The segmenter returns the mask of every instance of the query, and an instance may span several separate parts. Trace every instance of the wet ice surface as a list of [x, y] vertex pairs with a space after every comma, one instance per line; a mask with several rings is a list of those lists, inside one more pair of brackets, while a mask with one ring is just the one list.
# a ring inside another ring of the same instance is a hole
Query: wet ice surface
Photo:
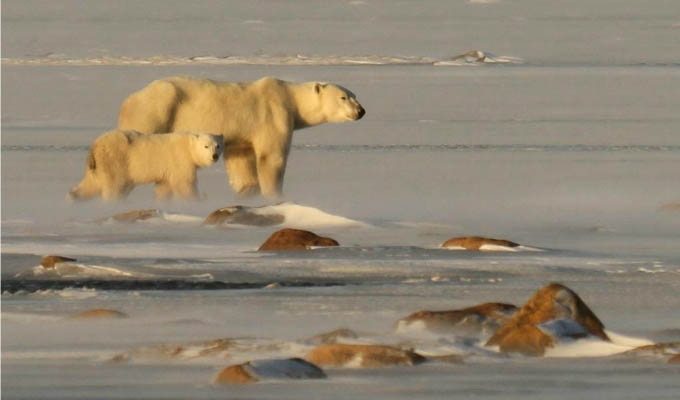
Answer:
[[[446, 2], [445, 11], [403, 1], [398, 7], [374, 1], [340, 2], [312, 13], [307, 2], [292, 2], [293, 12], [242, 5], [228, 13], [215, 12], [216, 3], [154, 11], [152, 1], [129, 8], [93, 7], [76, 14], [21, 2], [3, 2], [3, 31], [14, 40], [3, 40], [2, 103], [2, 391], [6, 398], [452, 398], [580, 398], [596, 393], [606, 399], [677, 398], [677, 369], [660, 357], [609, 356], [639, 343], [680, 341], [680, 214], [660, 207], [680, 201], [680, 141], [677, 137], [680, 83], [673, 1], [613, 7], [611, 3], [572, 2], [563, 11], [539, 2], [499, 1]], [[138, 187], [124, 203], [65, 203], [67, 188], [81, 180], [89, 143], [114, 125], [122, 98], [153, 80], [176, 74], [240, 81], [271, 75], [294, 81], [315, 80], [335, 82], [352, 89], [369, 113], [360, 122], [316, 127], [295, 133], [284, 186], [286, 204], [267, 208], [288, 217], [280, 227], [202, 226], [201, 221], [216, 208], [240, 204], [262, 207], [263, 199], [243, 201], [234, 197], [221, 164], [199, 171], [199, 190], [208, 196], [202, 202], [155, 203], [151, 187]], [[482, 347], [483, 339], [394, 332], [395, 321], [415, 311], [457, 309], [495, 300], [521, 305], [542, 285], [559, 280], [579, 294], [617, 339], [612, 346], [593, 341], [562, 343], [544, 358], [502, 357]], [[465, 354], [463, 364], [428, 363], [414, 367], [329, 369], [326, 381], [275, 381], [243, 388], [214, 387], [210, 383], [221, 367], [250, 360], [302, 356], [311, 346], [304, 339], [342, 326], [359, 332], [358, 342], [408, 345], [426, 354]], [[337, 239], [342, 246], [301, 253], [259, 253], [255, 251], [274, 230], [284, 226], [306, 229]], [[449, 237], [478, 234], [505, 239], [542, 251], [466, 252], [438, 248]], [[433, 65], [475, 49], [522, 60], [522, 64]], [[158, 208], [161, 216], [130, 224], [100, 220], [123, 211]], [[68, 316], [92, 308], [116, 309], [129, 315], [129, 319], [77, 320]], [[78, 259], [50, 272], [39, 267], [41, 255], [57, 254]], [[218, 339], [232, 340], [234, 346], [199, 357], [206, 343]], [[141, 25], [157, 27], [136, 35], [133, 49], [122, 35]], [[351, 47], [337, 37], [336, 32], [352, 32]], [[64, 28], [44, 36], [45, 24]], [[71, 34], [92, 31], [75, 42]], [[300, 33], [318, 39], [298, 41]], [[109, 362], [122, 353], [126, 362]]]

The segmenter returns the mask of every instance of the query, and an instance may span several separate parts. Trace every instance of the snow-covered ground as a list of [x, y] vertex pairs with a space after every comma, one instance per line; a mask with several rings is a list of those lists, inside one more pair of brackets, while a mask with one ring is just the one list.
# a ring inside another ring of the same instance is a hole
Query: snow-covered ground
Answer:
[[[680, 46], [680, 5], [673, 1], [498, 1], [170, 2], [154, 0], [127, 3], [98, 1], [2, 1], [2, 393], [6, 398], [452, 398], [584, 398], [596, 392], [603, 399], [674, 398], [678, 394], [677, 369], [658, 360], [603, 357], [645, 342], [680, 341], [680, 212], [664, 205], [680, 203]], [[368, 112], [362, 121], [317, 127], [295, 133], [284, 186], [286, 204], [272, 205], [261, 199], [239, 200], [231, 190], [221, 163], [199, 171], [200, 202], [154, 202], [151, 187], [138, 187], [125, 202], [70, 204], [65, 199], [68, 189], [82, 178], [89, 143], [114, 125], [122, 98], [153, 80], [175, 74], [233, 81], [253, 80], [268, 75], [294, 81], [326, 80], [351, 88]], [[576, 291], [617, 337], [611, 345], [589, 341], [561, 345], [542, 359], [506, 358], [454, 337], [402, 336], [393, 330], [396, 320], [420, 309], [456, 309], [494, 300], [522, 305], [541, 285], [558, 280]], [[209, 383], [222, 366], [257, 358], [301, 356], [310, 348], [303, 339], [342, 326], [361, 332], [359, 342], [409, 343], [421, 352], [468, 354], [464, 364], [430, 364], [374, 370], [330, 370], [328, 380], [272, 383], [243, 388], [216, 388]], [[276, 228], [304, 228], [339, 240], [341, 247], [298, 254], [257, 253], [256, 249]], [[200, 222], [215, 209], [239, 204], [258, 208], [258, 212], [285, 216], [280, 227], [204, 226]], [[479, 235], [508, 239], [539, 251], [472, 253], [438, 248], [449, 237]], [[163, 344], [190, 344], [220, 338], [237, 339], [237, 346], [219, 356], [168, 358], [152, 350]], [[64, 318], [88, 308], [115, 308], [131, 318], [98, 322]], [[142, 208], [160, 209], [158, 217], [130, 224], [101, 220], [117, 213]], [[39, 267], [40, 255], [57, 254], [78, 259], [49, 273]], [[120, 353], [132, 354], [125, 364], [107, 362]], [[457, 58], [475, 49], [487, 54]]]

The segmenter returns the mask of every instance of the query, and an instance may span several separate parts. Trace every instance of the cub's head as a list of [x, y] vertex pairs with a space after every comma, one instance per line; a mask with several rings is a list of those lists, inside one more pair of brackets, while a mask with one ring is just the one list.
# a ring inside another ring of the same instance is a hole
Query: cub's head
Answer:
[[223, 148], [223, 139], [221, 135], [215, 135], [199, 133], [192, 133], [191, 136], [194, 151], [194, 159], [198, 167], [206, 167], [211, 165], [218, 160]]
[[342, 122], [358, 120], [362, 118], [366, 112], [360, 103], [356, 99], [355, 94], [343, 87], [331, 84], [318, 82], [314, 84], [314, 91], [319, 97], [323, 115], [325, 116], [328, 122]]

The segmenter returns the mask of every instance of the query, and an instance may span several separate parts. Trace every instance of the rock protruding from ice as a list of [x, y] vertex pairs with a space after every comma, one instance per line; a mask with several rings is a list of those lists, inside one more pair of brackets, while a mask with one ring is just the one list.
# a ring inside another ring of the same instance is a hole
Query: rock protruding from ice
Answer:
[[139, 209], [117, 214], [110, 217], [104, 218], [100, 222], [107, 222], [112, 221], [126, 223], [131, 223], [159, 217], [161, 216], [161, 212], [157, 209]]
[[124, 352], [116, 354], [109, 360], [112, 362], [125, 362], [133, 360], [165, 360], [169, 359], [180, 360], [187, 360], [208, 357], [223, 359], [229, 356], [229, 352], [233, 350], [236, 342], [234, 339], [225, 338], [182, 344], [172, 343], [163, 343], [134, 349]]
[[673, 212], [680, 212], [680, 202], [677, 202], [673, 203], [668, 203], [661, 206], [659, 208], [660, 211]]
[[398, 332], [405, 332], [413, 328], [423, 328], [430, 332], [444, 334], [467, 335], [479, 336], [484, 335], [488, 338], [518, 309], [515, 305], [503, 303], [486, 303], [462, 309], [445, 311], [419, 311], [399, 320], [396, 326]]
[[326, 378], [325, 372], [317, 366], [305, 360], [298, 358], [291, 358], [287, 359], [271, 359], [250, 361], [242, 364], [234, 365], [227, 367], [220, 371], [214, 380], [214, 383], [234, 385], [237, 384], [245, 384], [268, 380], [295, 379], [321, 379]]
[[320, 345], [305, 356], [306, 360], [323, 367], [343, 367], [370, 368], [403, 365], [411, 366], [425, 362], [427, 358], [411, 350], [404, 350], [398, 347], [383, 345], [343, 344]]
[[46, 269], [51, 269], [55, 268], [55, 264], [66, 262], [70, 262], [77, 261], [76, 259], [57, 255], [50, 255], [44, 256], [41, 260], [41, 266]]
[[609, 342], [609, 338], [604, 331], [604, 325], [574, 291], [558, 283], [552, 283], [538, 290], [534, 296], [518, 311], [496, 331], [486, 344], [488, 346], [498, 346], [501, 352], [540, 356], [544, 355], [547, 349], [556, 345], [560, 338], [578, 338], [591, 335], [605, 341]]
[[488, 64], [519, 64], [523, 62], [523, 60], [516, 57], [502, 56], [497, 56], [491, 53], [478, 50], [473, 50], [453, 57], [449, 60], [439, 61], [432, 63], [437, 66], [463, 66], [470, 65], [472, 66]]
[[283, 224], [290, 226], [307, 228], [324, 227], [359, 227], [368, 225], [362, 222], [336, 215], [330, 214], [319, 209], [290, 202], [285, 202], [275, 205], [255, 207], [237, 205], [220, 208], [209, 215], [203, 222], [207, 225], [218, 225], [235, 224], [257, 226], [267, 226]]
[[70, 318], [83, 319], [117, 319], [128, 318], [128, 315], [125, 313], [117, 310], [109, 309], [90, 309], [71, 315]]
[[451, 249], [483, 251], [514, 251], [520, 244], [506, 240], [476, 236], [466, 236], [464, 237], [454, 237], [444, 242], [440, 247]]
[[313, 247], [324, 246], [339, 246], [338, 242], [332, 238], [322, 237], [312, 232], [304, 230], [286, 228], [275, 232], [260, 246], [259, 251], [303, 250], [307, 250]]
[[247, 207], [238, 205], [236, 206], [223, 207], [212, 212], [203, 222], [206, 225], [212, 225], [233, 224], [259, 226], [266, 226], [277, 225], [283, 223], [285, 219], [284, 214], [272, 213], [267, 213], [265, 207]]
[[329, 332], [319, 334], [309, 338], [305, 340], [306, 343], [313, 344], [317, 345], [322, 344], [326, 345], [331, 344], [336, 344], [339, 340], [344, 339], [355, 339], [360, 336], [354, 331], [350, 329], [344, 328], [340, 328]]
[[670, 355], [673, 356], [680, 355], [680, 342], [670, 342], [666, 343], [659, 343], [646, 345], [637, 347], [633, 349], [629, 350], [624, 353], [626, 355], [659, 356], [666, 356]]

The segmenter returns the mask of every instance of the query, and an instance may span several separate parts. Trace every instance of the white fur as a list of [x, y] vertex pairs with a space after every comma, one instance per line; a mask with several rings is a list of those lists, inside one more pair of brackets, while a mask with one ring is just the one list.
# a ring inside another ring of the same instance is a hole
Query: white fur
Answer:
[[224, 135], [224, 158], [231, 185], [240, 195], [255, 195], [259, 193], [269, 197], [279, 197], [282, 191], [283, 179], [293, 131], [329, 122], [342, 122], [356, 120], [363, 116], [364, 110], [350, 91], [335, 85], [317, 82], [293, 83], [267, 77], [253, 82], [231, 83], [180, 77], [174, 77], [155, 81], [139, 91], [132, 94], [123, 102], [119, 117], [119, 128], [136, 130], [145, 133], [159, 133], [173, 131], [203, 132]]
[[156, 183], [155, 194], [158, 199], [164, 199], [174, 196], [185, 198], [197, 198], [196, 168], [208, 166], [215, 162], [222, 150], [222, 139], [213, 135], [193, 133], [171, 133], [159, 135], [148, 135], [133, 131], [114, 130], [105, 133], [95, 140], [90, 150], [85, 176], [82, 181], [68, 193], [72, 200], [84, 200], [99, 196], [106, 200], [123, 199], [138, 184]]

